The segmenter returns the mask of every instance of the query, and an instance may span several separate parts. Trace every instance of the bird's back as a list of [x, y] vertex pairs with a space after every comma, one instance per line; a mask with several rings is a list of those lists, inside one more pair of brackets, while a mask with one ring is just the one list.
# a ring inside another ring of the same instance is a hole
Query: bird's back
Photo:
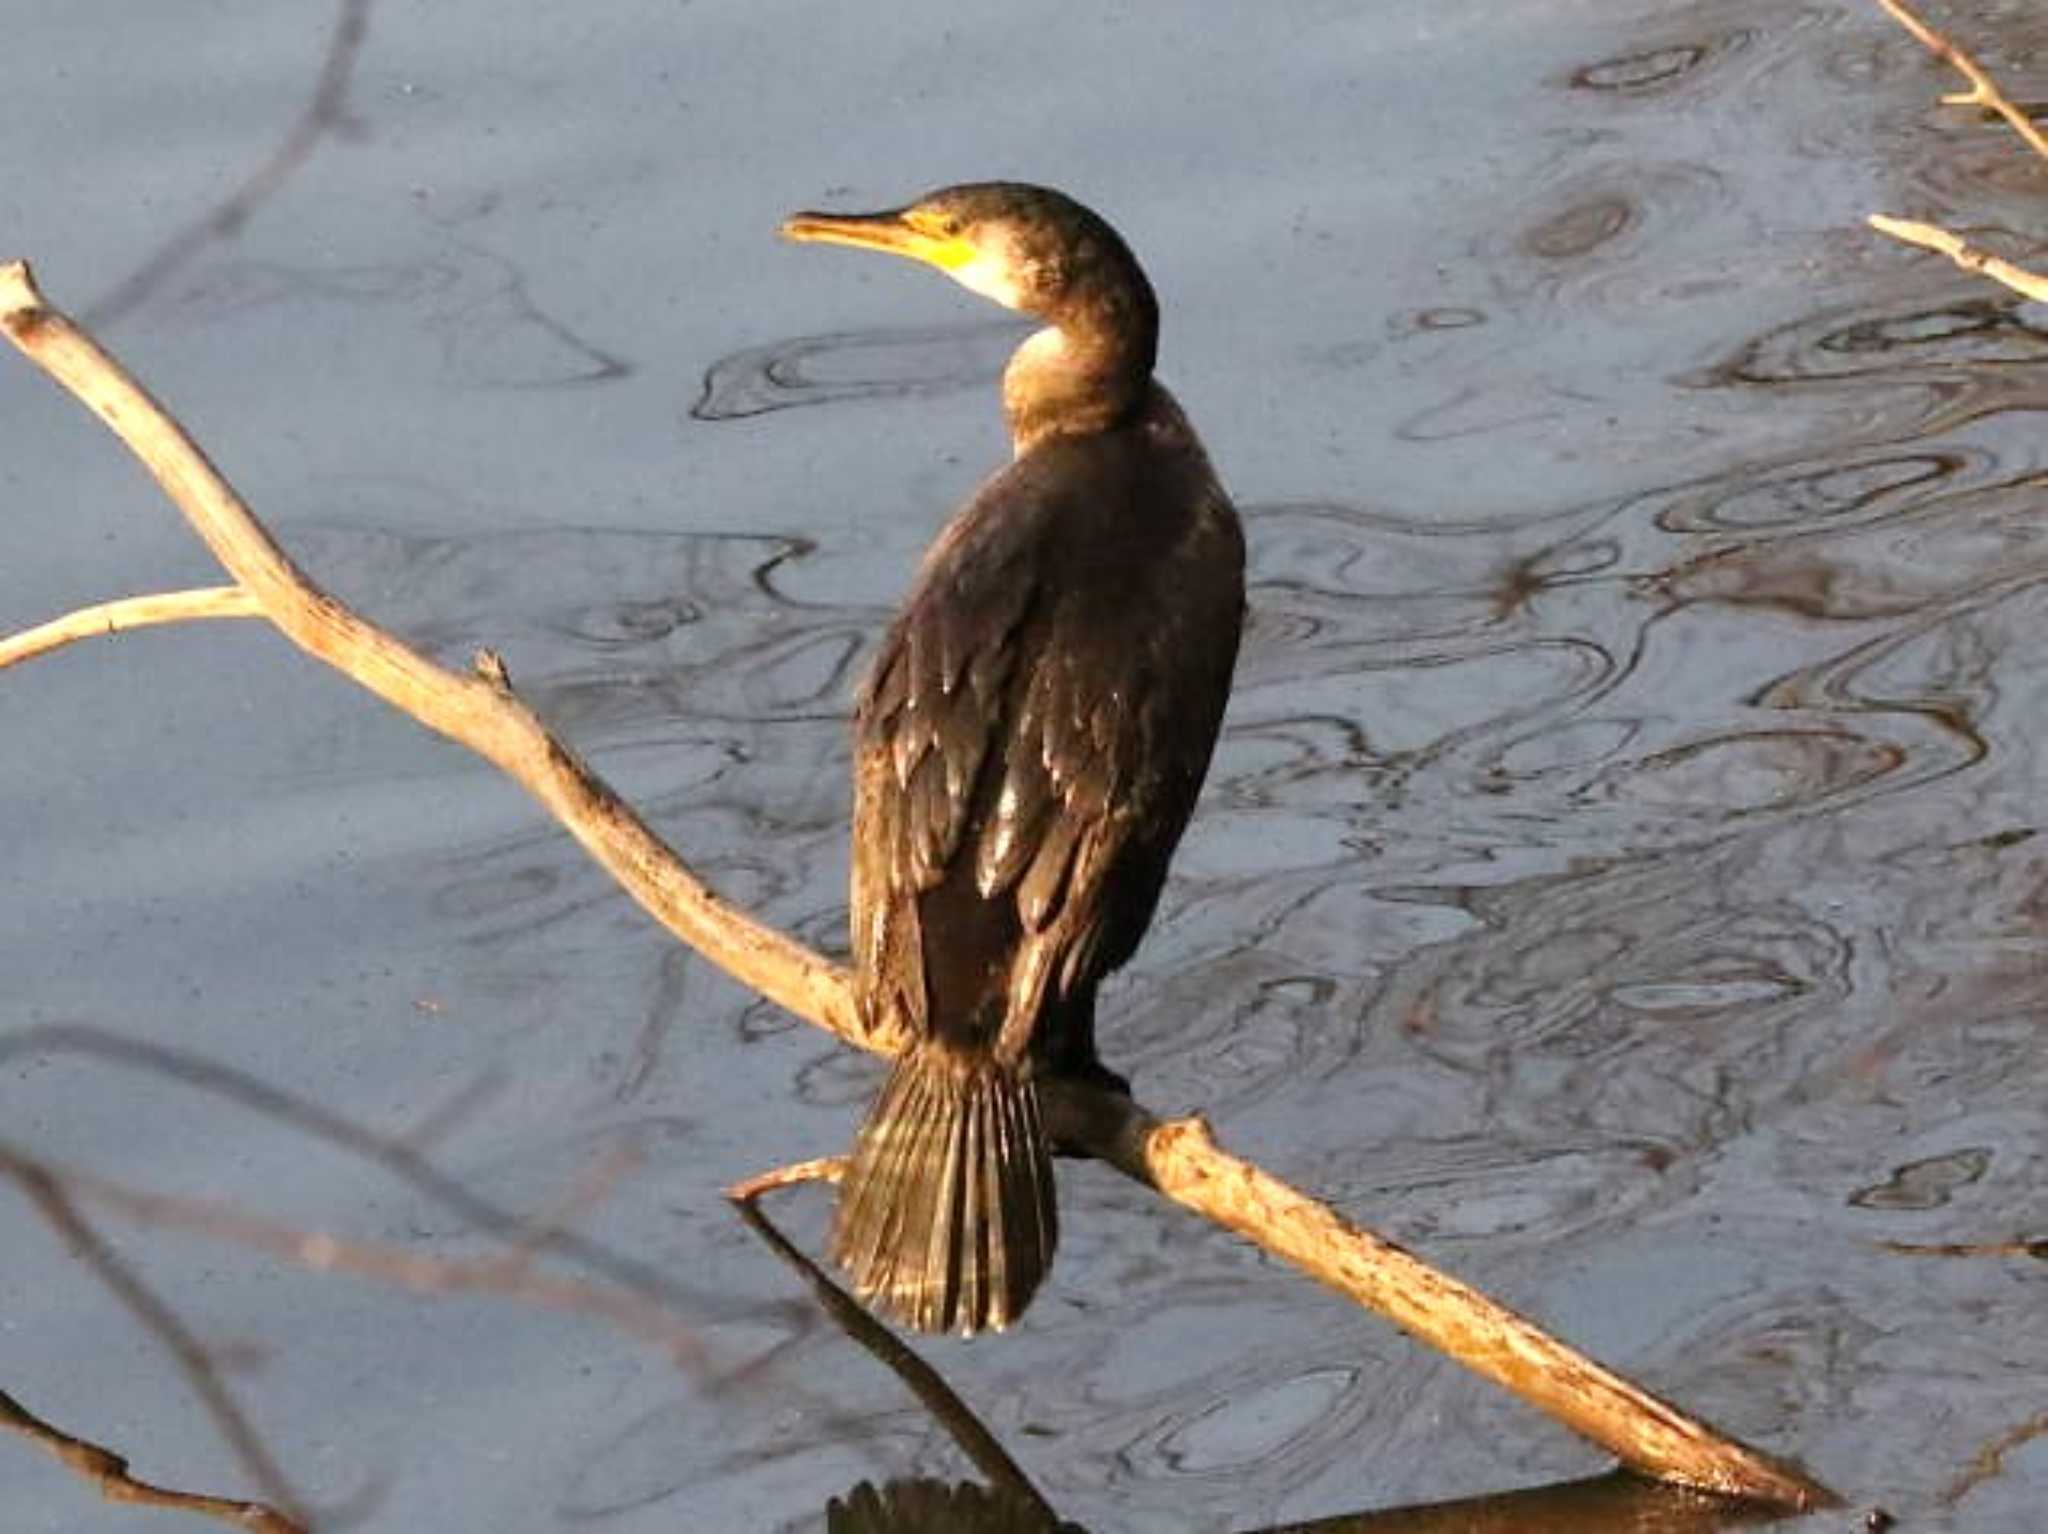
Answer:
[[1053, 1045], [1062, 1008], [1091, 1001], [1094, 984], [1129, 957], [1150, 920], [1167, 864], [1200, 789], [1228, 691], [1243, 609], [1243, 543], [1236, 516], [1172, 398], [1157, 386], [1137, 419], [1111, 432], [1045, 438], [985, 483], [931, 548], [873, 666], [857, 712], [853, 901], [856, 959], [868, 1004], [923, 1035], [1013, 1061]]

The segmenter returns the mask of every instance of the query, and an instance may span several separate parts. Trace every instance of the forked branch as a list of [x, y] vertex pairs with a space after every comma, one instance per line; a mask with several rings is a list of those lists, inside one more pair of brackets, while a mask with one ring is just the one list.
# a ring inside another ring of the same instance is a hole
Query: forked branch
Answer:
[[[1919, 17], [1903, 0], [1877, 0], [1881, 7], [1935, 56], [1955, 68], [1970, 84], [1970, 90], [1943, 96], [1945, 104], [1979, 107], [1993, 112], [2006, 121], [2042, 160], [2048, 161], [2048, 137], [2004, 92], [1971, 55]], [[2048, 302], [2048, 279], [1973, 245], [1939, 225], [1874, 213], [1866, 219], [1873, 228], [1895, 239], [1947, 255], [1958, 267], [1980, 274], [2032, 300]]]

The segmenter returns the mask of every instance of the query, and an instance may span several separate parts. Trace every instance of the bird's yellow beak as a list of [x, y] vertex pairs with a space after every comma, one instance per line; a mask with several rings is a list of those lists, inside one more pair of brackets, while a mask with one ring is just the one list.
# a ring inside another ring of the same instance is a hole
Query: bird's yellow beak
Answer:
[[792, 214], [780, 225], [781, 236], [792, 241], [828, 243], [881, 251], [910, 258], [951, 272], [972, 262], [978, 253], [971, 242], [956, 235], [945, 236], [920, 227], [914, 208], [874, 214], [840, 215], [806, 211]]

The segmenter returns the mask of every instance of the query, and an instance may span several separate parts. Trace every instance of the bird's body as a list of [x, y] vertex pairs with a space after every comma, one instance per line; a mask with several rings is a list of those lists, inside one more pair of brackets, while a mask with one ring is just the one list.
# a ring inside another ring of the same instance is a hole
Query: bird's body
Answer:
[[935, 541], [881, 647], [857, 704], [851, 906], [856, 984], [872, 1023], [898, 1025], [914, 1040], [868, 1114], [843, 1187], [832, 1247], [863, 1295], [920, 1330], [971, 1332], [1015, 1319], [1050, 1266], [1057, 1218], [1036, 1082], [1050, 1072], [1116, 1082], [1095, 1060], [1093, 1020], [1097, 984], [1131, 956], [1153, 915], [1171, 856], [1196, 801], [1228, 695], [1243, 610], [1243, 540], [1236, 515], [1176, 402], [1150, 378], [1156, 319], [1149, 287], [1113, 230], [1057, 193], [1003, 183], [938, 192], [900, 213], [845, 219], [801, 214], [784, 227], [794, 235], [923, 254], [973, 288], [1052, 320], [1013, 357], [1003, 389], [1016, 457], [973, 495]]

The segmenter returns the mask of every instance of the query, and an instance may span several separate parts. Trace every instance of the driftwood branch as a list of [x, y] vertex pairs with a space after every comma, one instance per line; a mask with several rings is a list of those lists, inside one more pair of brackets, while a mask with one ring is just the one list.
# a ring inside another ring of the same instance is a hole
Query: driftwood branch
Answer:
[[[482, 656], [474, 676], [447, 671], [344, 607], [297, 568], [188, 436], [114, 360], [37, 291], [25, 262], [0, 267], [0, 328], [28, 356], [95, 413], [145, 465], [246, 594], [286, 637], [424, 724], [478, 752], [526, 788], [657, 921], [699, 953], [775, 1003], [861, 1048], [893, 1055], [903, 1041], [865, 1028], [845, 969], [719, 898], [518, 698], [496, 657]], [[1058, 1081], [1045, 1094], [1054, 1134], [1273, 1252], [1564, 1422], [1647, 1476], [1792, 1507], [1829, 1505], [1833, 1495], [1812, 1479], [1718, 1434], [1564, 1346], [1537, 1328], [1262, 1171], [1220, 1150], [1199, 1119], [1162, 1123], [1121, 1097]]]
[[[1877, 0], [1884, 10], [1935, 56], [1955, 68], [1970, 83], [1970, 90], [1944, 95], [1943, 103], [1983, 108], [2001, 116], [2041, 159], [2048, 162], [2048, 136], [2011, 100], [1974, 58], [1921, 18], [1902, 0]], [[1892, 238], [1946, 255], [1960, 268], [1985, 276], [2033, 301], [2048, 301], [2048, 278], [1977, 247], [1940, 225], [1871, 213], [1866, 221], [1874, 228]]]

